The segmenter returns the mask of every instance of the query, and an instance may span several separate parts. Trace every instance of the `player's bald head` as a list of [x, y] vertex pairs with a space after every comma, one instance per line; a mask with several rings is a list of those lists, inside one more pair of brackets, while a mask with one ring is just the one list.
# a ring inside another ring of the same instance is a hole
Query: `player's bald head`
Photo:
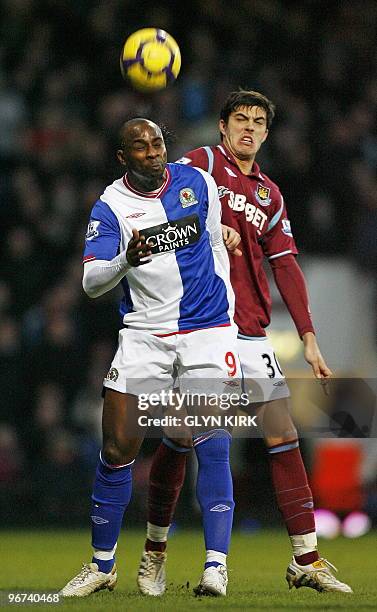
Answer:
[[122, 148], [126, 148], [130, 146], [134, 139], [140, 137], [141, 134], [146, 131], [153, 137], [158, 137], [163, 139], [163, 135], [161, 130], [159, 126], [153, 122], [147, 119], [143, 118], [133, 118], [133, 119], [126, 121], [122, 126], [120, 130], [120, 140]]
[[144, 191], [151, 191], [159, 187], [164, 178], [167, 155], [165, 144], [161, 128], [153, 122], [144, 118], [135, 118], [124, 123], [120, 130], [120, 137], [121, 145], [117, 152], [117, 157], [119, 161], [127, 170], [128, 179], [135, 188]]

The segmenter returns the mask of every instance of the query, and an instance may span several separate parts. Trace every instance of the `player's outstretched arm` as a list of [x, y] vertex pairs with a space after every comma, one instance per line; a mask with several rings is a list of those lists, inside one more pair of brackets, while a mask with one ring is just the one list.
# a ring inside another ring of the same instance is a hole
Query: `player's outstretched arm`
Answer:
[[299, 334], [303, 341], [304, 347], [304, 356], [306, 361], [311, 365], [315, 377], [323, 382], [325, 394], [328, 392], [327, 381], [332, 374], [323, 357], [318, 346], [311, 317], [305, 279], [304, 276], [293, 255], [285, 255], [269, 261], [271, 265], [277, 286], [295, 324]]
[[127, 249], [109, 261], [103, 260], [99, 260], [89, 261], [84, 264], [83, 284], [83, 288], [85, 292], [89, 297], [94, 298], [98, 297], [109, 291], [115, 287], [127, 273], [131, 267], [137, 267], [151, 261], [151, 259], [147, 259], [151, 254], [150, 248], [154, 245], [151, 243], [147, 243], [144, 236], [140, 236], [138, 230], [132, 229], [133, 235], [128, 244]]
[[233, 228], [222, 224], [222, 232], [224, 243], [228, 251], [232, 254], [238, 256], [242, 256], [242, 251], [237, 248], [241, 240], [239, 233]]

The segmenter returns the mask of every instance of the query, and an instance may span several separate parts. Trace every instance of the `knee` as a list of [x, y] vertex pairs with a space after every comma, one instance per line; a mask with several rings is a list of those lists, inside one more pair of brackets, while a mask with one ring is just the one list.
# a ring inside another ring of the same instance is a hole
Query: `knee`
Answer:
[[282, 443], [293, 440], [298, 439], [298, 433], [291, 416], [288, 412], [283, 418], [278, 431], [277, 434], [281, 439]]
[[103, 447], [102, 452], [102, 456], [104, 460], [108, 465], [112, 466], [121, 465], [125, 465], [132, 462], [135, 458], [137, 454], [137, 449], [135, 449], [131, 441], [126, 441], [121, 444], [114, 442], [106, 442]]
[[208, 432], [206, 439], [194, 444], [195, 451], [200, 465], [213, 463], [217, 465], [221, 463], [229, 463], [229, 455], [232, 436], [225, 430], [222, 431]]
[[298, 434], [290, 414], [288, 402], [285, 400], [274, 400], [264, 405], [260, 414], [261, 416], [261, 423], [266, 444], [269, 446], [286, 443], [298, 438]]
[[268, 448], [284, 444], [288, 444], [290, 443], [297, 442], [298, 438], [297, 430], [293, 427], [292, 430], [284, 432], [279, 436], [265, 436], [265, 443]]
[[[168, 441], [177, 448], [177, 450], [181, 449], [186, 450], [191, 450], [193, 446], [193, 442], [191, 437], [186, 437], [188, 438], [168, 438]], [[165, 441], [166, 443], [166, 438]]]

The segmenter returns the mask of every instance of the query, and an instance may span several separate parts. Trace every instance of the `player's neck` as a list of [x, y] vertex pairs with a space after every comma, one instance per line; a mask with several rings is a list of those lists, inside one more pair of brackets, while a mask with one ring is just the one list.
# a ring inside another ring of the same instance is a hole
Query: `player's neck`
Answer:
[[136, 172], [132, 171], [127, 172], [127, 179], [131, 187], [137, 191], [144, 192], [148, 193], [159, 189], [166, 180], [167, 172], [165, 168], [163, 175], [160, 177], [152, 177], [143, 175]]
[[247, 175], [251, 174], [253, 165], [254, 163], [254, 157], [251, 161], [250, 159], [244, 160], [240, 159], [235, 156], [234, 156], [236, 164], [243, 174]]
[[255, 155], [246, 159], [243, 159], [237, 156], [236, 152], [232, 150], [230, 143], [225, 142], [221, 143], [226, 147], [233, 157], [236, 164], [243, 174], [247, 175], [251, 174], [253, 165], [255, 160]]

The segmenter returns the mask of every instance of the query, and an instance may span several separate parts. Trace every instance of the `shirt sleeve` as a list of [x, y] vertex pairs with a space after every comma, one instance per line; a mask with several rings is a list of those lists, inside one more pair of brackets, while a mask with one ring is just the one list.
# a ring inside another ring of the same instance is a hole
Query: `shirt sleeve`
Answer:
[[121, 237], [118, 219], [107, 204], [101, 200], [98, 200], [92, 210], [85, 238], [85, 245], [83, 261], [85, 263], [89, 261], [100, 260], [111, 260], [118, 254]]
[[87, 295], [92, 298], [98, 297], [109, 291], [118, 284], [131, 268], [127, 261], [127, 253], [124, 251], [110, 261], [96, 260], [88, 261], [84, 267], [83, 281], [82, 284], [84, 290]]
[[182, 157], [175, 162], [181, 164], [188, 165], [202, 169], [210, 173], [210, 175], [212, 171], [211, 166], [211, 154], [213, 159], [213, 154], [209, 147], [202, 147], [188, 152]]
[[294, 240], [284, 201], [282, 196], [279, 191], [276, 202], [269, 220], [267, 232], [263, 235], [262, 246], [264, 253], [269, 260], [275, 259], [288, 254], [297, 255], [298, 251]]
[[274, 276], [276, 284], [283, 299], [294, 322], [300, 337], [307, 332], [314, 332], [314, 327], [312, 322], [307, 289], [305, 279], [301, 269], [298, 264], [295, 258], [291, 253], [280, 257], [270, 259], [270, 263]]

